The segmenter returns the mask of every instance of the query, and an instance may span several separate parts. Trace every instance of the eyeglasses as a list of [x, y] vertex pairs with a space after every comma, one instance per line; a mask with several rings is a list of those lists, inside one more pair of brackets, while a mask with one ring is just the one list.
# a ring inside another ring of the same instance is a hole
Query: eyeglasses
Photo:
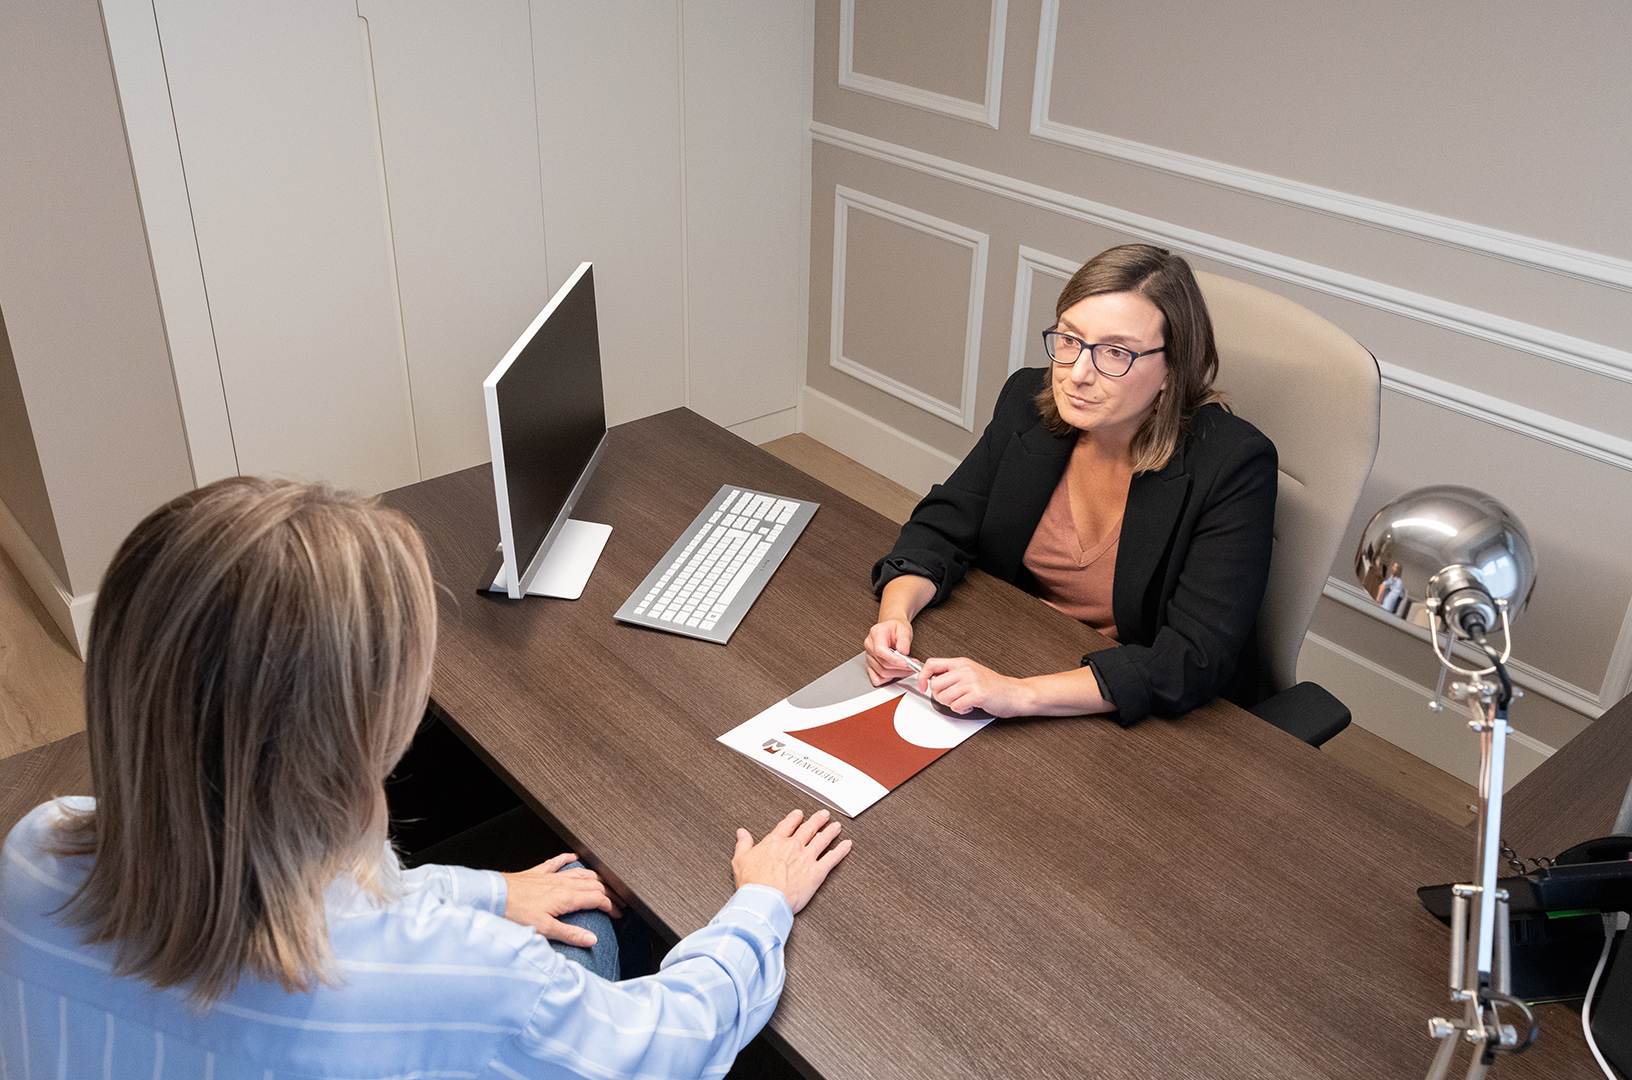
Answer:
[[1089, 351], [1092, 364], [1100, 373], [1112, 377], [1120, 377], [1126, 375], [1135, 360], [1143, 356], [1165, 351], [1165, 345], [1138, 353], [1116, 344], [1089, 344], [1076, 337], [1051, 329], [1042, 332], [1046, 352], [1055, 364], [1074, 365], [1085, 349]]

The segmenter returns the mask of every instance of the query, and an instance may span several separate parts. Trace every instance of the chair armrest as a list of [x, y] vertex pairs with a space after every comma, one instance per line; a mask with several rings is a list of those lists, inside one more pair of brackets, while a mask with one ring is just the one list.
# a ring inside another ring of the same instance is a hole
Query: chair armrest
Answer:
[[1248, 711], [1313, 746], [1320, 746], [1347, 727], [1352, 719], [1346, 706], [1317, 683], [1306, 681], [1297, 684], [1261, 702]]

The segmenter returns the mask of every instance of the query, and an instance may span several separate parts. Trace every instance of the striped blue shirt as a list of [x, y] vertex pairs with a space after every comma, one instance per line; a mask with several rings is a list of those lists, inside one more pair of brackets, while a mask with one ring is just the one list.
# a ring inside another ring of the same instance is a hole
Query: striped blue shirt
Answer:
[[764, 1026], [784, 985], [783, 950], [793, 914], [780, 891], [752, 885], [741, 888], [707, 926], [681, 941], [654, 976], [618, 983], [606, 982], [555, 952], [538, 933], [503, 919], [506, 887], [499, 874], [438, 865], [402, 872], [400, 898], [383, 906], [338, 881], [325, 898], [338, 984], [295, 995], [252, 977], [204, 1012], [190, 1008], [183, 992], [111, 975], [112, 948], [81, 945], [81, 934], [52, 915], [85, 879], [91, 857], [57, 858], [43, 846], [59, 804], [91, 806], [90, 799], [71, 798], [38, 807], [13, 829], [0, 856], [0, 1080], [59, 1078], [257, 1080], [316, 1077], [364, 1080], [500, 1077], [713, 1077], [723, 1075], [742, 1046]]

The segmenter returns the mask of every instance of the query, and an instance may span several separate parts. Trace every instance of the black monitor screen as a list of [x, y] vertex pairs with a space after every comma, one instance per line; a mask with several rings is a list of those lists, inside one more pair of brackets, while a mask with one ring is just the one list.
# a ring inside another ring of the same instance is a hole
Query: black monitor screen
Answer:
[[513, 532], [517, 571], [522, 573], [567, 506], [567, 501], [606, 432], [606, 425], [592, 269], [586, 263], [553, 302], [554, 308], [519, 347], [495, 386], [507, 493]]

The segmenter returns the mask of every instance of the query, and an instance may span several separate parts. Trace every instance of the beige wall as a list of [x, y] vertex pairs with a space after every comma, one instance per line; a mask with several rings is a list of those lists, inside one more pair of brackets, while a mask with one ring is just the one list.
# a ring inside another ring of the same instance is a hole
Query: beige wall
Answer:
[[[186, 444], [99, 7], [95, 0], [66, 0], [49, 4], [10, 3], [0, 8], [0, 65], [11, 89], [0, 97], [0, 252], [0, 298], [19, 392], [24, 402], [60, 551], [42, 522], [38, 490], [16, 485], [5, 493], [20, 503], [11, 509], [35, 550], [15, 557], [49, 568], [57, 586], [74, 595], [91, 593], [116, 546], [135, 523], [157, 504], [193, 485]], [[4, 471], [29, 468], [9, 455]]]
[[1632, 257], [1632, 216], [1626, 215], [1624, 178], [1632, 171], [1632, 141], [1614, 136], [1632, 113], [1632, 81], [1625, 77], [1625, 46], [1632, 37], [1632, 8], [1615, 0], [1549, 5], [1500, 0], [1370, 0], [1361, 4], [1289, 4], [1281, 0], [1236, 0], [1226, 5], [1177, 0], [1095, 5], [1067, 1], [1061, 6], [1050, 118], [1067, 124], [1269, 174], [1624, 258]]
[[[881, 0], [848, 13], [841, 0], [817, 4], [813, 122], [810, 316], [805, 429], [920, 489], [962, 456], [977, 436], [913, 397], [946, 393], [946, 346], [912, 350], [980, 323], [972, 415], [978, 432], [1011, 365], [1043, 363], [1038, 338], [1066, 268], [1113, 244], [1143, 239], [1177, 249], [1200, 268], [1276, 290], [1341, 325], [1377, 355], [1385, 376], [1381, 449], [1315, 624], [1324, 660], [1354, 667], [1353, 687], [1422, 685], [1425, 645], [1345, 604], [1352, 541], [1373, 509], [1412, 486], [1465, 482], [1505, 500], [1530, 528], [1541, 569], [1533, 605], [1516, 628], [1521, 681], [1532, 693], [1513, 713], [1539, 760], [1632, 686], [1632, 222], [1624, 195], [1632, 183], [1632, 91], [1618, 47], [1632, 35], [1632, 10], [1609, 0], [1551, 8], [1514, 4], [1307, 6], [1173, 2], [1113, 5], [1027, 0], [942, 8], [925, 0]], [[834, 208], [842, 191], [988, 238], [982, 295], [965, 311], [970, 272], [947, 242], [921, 230], [916, 274], [897, 266], [908, 250], [846, 240]], [[1423, 756], [1466, 776], [1468, 754], [1424, 713]], [[942, 324], [913, 334], [877, 317], [894, 309]], [[834, 295], [835, 282], [872, 282], [864, 309]], [[905, 393], [844, 363], [870, 357]], [[1388, 698], [1380, 689], [1376, 703], [1350, 701], [1361, 723]], [[950, 71], [927, 77], [918, 48]], [[896, 31], [914, 21], [926, 31], [918, 42]], [[935, 45], [956, 24], [957, 45]], [[1003, 21], [995, 34], [979, 14]]]
[[27, 540], [40, 554], [52, 572], [65, 581], [68, 575], [34, 438], [34, 434], [5, 328], [3, 312], [0, 312], [0, 502], [13, 516]]

